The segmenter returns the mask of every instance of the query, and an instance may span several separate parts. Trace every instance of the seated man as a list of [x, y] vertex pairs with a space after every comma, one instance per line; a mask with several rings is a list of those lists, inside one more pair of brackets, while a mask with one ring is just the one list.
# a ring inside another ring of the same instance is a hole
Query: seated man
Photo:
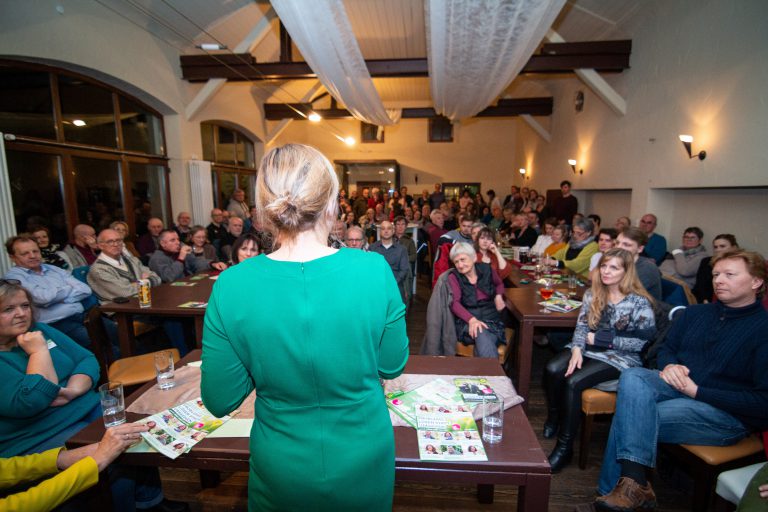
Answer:
[[81, 346], [86, 347], [90, 346], [91, 342], [84, 324], [84, 308], [81, 302], [92, 294], [92, 290], [87, 285], [60, 268], [42, 263], [40, 250], [34, 239], [22, 235], [11, 237], [6, 243], [6, 249], [15, 266], [5, 274], [4, 279], [19, 281], [31, 294], [37, 313], [37, 321], [47, 324], [66, 334]]
[[473, 244], [472, 235], [472, 227], [476, 219], [470, 214], [465, 213], [459, 216], [459, 224], [458, 228], [447, 232], [442, 235], [438, 241], [438, 247], [445, 243], [453, 244], [458, 242], [462, 242], [470, 244]]
[[151, 255], [148, 267], [153, 271], [166, 283], [212, 268], [219, 270], [225, 269], [227, 265], [220, 263], [210, 263], [203, 257], [195, 257], [190, 246], [181, 244], [177, 233], [172, 230], [164, 230], [160, 233], [159, 240], [160, 248]]
[[153, 252], [159, 249], [159, 233], [164, 230], [164, 225], [161, 219], [155, 217], [148, 220], [147, 225], [148, 232], [139, 237], [136, 243], [136, 248], [138, 251], [142, 260], [146, 262]]
[[[98, 236], [97, 241], [102, 251], [99, 257], [91, 267], [87, 279], [94, 292], [102, 303], [113, 300], [118, 297], [132, 297], [138, 294], [138, 280], [143, 279], [149, 280], [151, 286], [158, 286], [162, 282], [160, 276], [142, 264], [139, 259], [122, 250], [123, 242], [121, 235], [112, 229], [104, 229]], [[162, 325], [165, 332], [174, 347], [178, 348], [182, 355], [189, 352], [185, 342], [183, 323], [179, 320], [163, 319]], [[142, 322], [157, 325], [158, 321], [156, 317], [141, 315], [133, 318]], [[117, 331], [113, 328], [108, 330]]]
[[627, 228], [618, 235], [616, 246], [629, 252], [635, 257], [635, 268], [638, 278], [647, 291], [655, 300], [662, 301], [661, 273], [653, 259], [641, 255], [643, 252], [647, 238], [644, 232], [640, 228], [634, 227]]
[[335, 249], [339, 249], [347, 245], [343, 242], [346, 232], [346, 224], [342, 219], [338, 219], [334, 222], [334, 226], [328, 238], [328, 245]]
[[657, 218], [654, 214], [648, 213], [641, 217], [638, 227], [646, 234], [648, 241], [645, 245], [644, 253], [643, 255], [653, 259], [657, 265], [661, 264], [666, 255], [667, 249], [667, 240], [662, 236], [655, 232], [657, 225]]
[[227, 230], [226, 224], [224, 224], [224, 215], [221, 209], [217, 208], [211, 209], [211, 223], [206, 227], [207, 233], [207, 237], [210, 242], [217, 250], [219, 253], [221, 248], [223, 239]]
[[239, 217], [233, 216], [228, 220], [227, 230], [224, 234], [221, 243], [221, 247], [222, 259], [225, 261], [231, 261], [232, 251], [232, 247], [235, 242], [243, 232], [244, 228], [244, 221]]
[[360, 249], [364, 251], [368, 251], [367, 241], [364, 235], [363, 229], [358, 226], [352, 226], [347, 229], [345, 239], [345, 243], [348, 248], [355, 249]]
[[370, 251], [379, 253], [384, 257], [391, 268], [401, 293], [401, 298], [405, 304], [407, 300], [405, 286], [411, 273], [408, 261], [408, 254], [406, 249], [394, 240], [394, 227], [390, 221], [383, 221], [380, 226], [380, 240], [371, 244]]
[[191, 223], [192, 221], [190, 212], [183, 212], [178, 213], [177, 219], [177, 223], [173, 227], [179, 236], [179, 238], [183, 244], [190, 244]]
[[734, 444], [754, 430], [768, 430], [768, 338], [768, 315], [757, 298], [764, 293], [766, 272], [764, 260], [758, 253], [735, 249], [713, 257], [713, 281], [718, 303], [690, 306], [676, 319], [658, 353], [660, 371], [636, 367], [625, 370], [620, 377], [616, 409], [603, 461], [598, 491], [602, 495], [594, 502], [599, 510], [631, 510], [656, 507], [656, 497], [646, 478], [646, 470], [655, 466], [657, 443], [666, 443], [723, 446]]
[[72, 243], [67, 245], [62, 252], [65, 258], [67, 259], [71, 269], [89, 265], [93, 263], [98, 255], [94, 228], [88, 225], [80, 224], [73, 229], [73, 239]]

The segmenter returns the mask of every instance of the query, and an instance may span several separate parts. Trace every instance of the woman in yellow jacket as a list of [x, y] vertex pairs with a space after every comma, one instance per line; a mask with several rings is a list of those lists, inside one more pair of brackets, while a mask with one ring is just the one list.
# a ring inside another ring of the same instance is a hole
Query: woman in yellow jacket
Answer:
[[51, 475], [48, 479], [29, 489], [0, 498], [0, 512], [22, 511], [27, 512], [44, 512], [52, 510], [79, 493], [98, 483], [99, 473], [127, 448], [140, 440], [140, 433], [149, 430], [145, 425], [135, 424], [124, 424], [108, 429], [100, 442], [72, 450], [66, 450], [62, 447], [53, 449], [37, 454], [0, 459], [0, 491], [29, 482], [34, 482]]

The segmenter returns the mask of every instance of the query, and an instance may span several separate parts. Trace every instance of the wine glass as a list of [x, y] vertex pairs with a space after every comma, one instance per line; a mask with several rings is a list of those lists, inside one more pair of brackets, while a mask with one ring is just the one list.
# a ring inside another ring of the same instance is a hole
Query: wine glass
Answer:
[[[541, 297], [545, 302], [549, 300], [552, 296], [554, 292], [553, 284], [553, 280], [545, 277], [542, 281], [543, 286], [539, 289], [539, 293]], [[545, 306], [538, 312], [545, 314], [549, 314], [552, 312]]]

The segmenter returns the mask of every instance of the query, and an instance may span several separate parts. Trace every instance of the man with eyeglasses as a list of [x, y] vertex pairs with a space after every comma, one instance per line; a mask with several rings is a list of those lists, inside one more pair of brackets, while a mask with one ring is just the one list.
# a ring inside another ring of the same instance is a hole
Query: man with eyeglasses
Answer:
[[363, 230], [358, 226], [352, 226], [347, 229], [345, 240], [345, 243], [348, 248], [355, 249], [359, 249], [367, 252], [367, 242], [365, 238]]
[[81, 302], [91, 296], [92, 292], [88, 285], [80, 281], [67, 272], [59, 268], [42, 262], [39, 246], [35, 240], [25, 235], [11, 237], [6, 243], [6, 249], [15, 266], [8, 271], [4, 277], [7, 280], [16, 280], [31, 293], [37, 314], [37, 321], [47, 324], [62, 332], [84, 347], [90, 346], [91, 342], [84, 324], [84, 308]]
[[638, 226], [646, 235], [648, 240], [644, 250], [643, 255], [653, 259], [658, 266], [663, 261], [667, 251], [667, 240], [662, 236], [655, 232], [657, 225], [657, 217], [653, 214], [649, 213], [642, 216], [639, 222]]

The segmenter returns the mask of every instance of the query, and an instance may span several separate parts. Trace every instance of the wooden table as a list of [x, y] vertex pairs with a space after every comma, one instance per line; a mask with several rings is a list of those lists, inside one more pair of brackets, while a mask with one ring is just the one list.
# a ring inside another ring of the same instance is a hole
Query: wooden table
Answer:
[[159, 286], [151, 288], [152, 306], [148, 308], [140, 308], [137, 297], [131, 297], [127, 303], [106, 302], [100, 306], [102, 311], [113, 313], [118, 326], [118, 335], [121, 353], [123, 358], [135, 354], [135, 337], [132, 318], [136, 315], [184, 317], [192, 317], [194, 320], [196, 347], [201, 348], [202, 337], [205, 308], [182, 308], [178, 305], [191, 301], [207, 302], [211, 293], [213, 285], [215, 281], [207, 277], [197, 280], [187, 277], [179, 281], [197, 283], [193, 286], [174, 286], [170, 283], [164, 283]]
[[[547, 460], [522, 408], [516, 405], [505, 412], [503, 441], [495, 445], [485, 444], [488, 461], [448, 462], [422, 461], [419, 457], [416, 430], [406, 427], [395, 427], [396, 461], [396, 479], [404, 481], [440, 482], [478, 485], [479, 499], [486, 502], [492, 501], [494, 484], [519, 486], [518, 511], [547, 511], [551, 476]], [[220, 471], [249, 471], [249, 438], [206, 438], [189, 452], [174, 461], [156, 453], [124, 454], [119, 459], [120, 463], [140, 466], [173, 467]], [[417, 356], [410, 356], [405, 373], [456, 375], [481, 375], [485, 376], [504, 375], [501, 369], [494, 359]], [[68, 447], [73, 448], [99, 441], [104, 433], [103, 421], [99, 419], [78, 433], [67, 442]], [[155, 383], [148, 383], [126, 399], [126, 406], [133, 402]], [[179, 364], [199, 359], [202, 351], [193, 350]], [[141, 415], [127, 413], [128, 421], [140, 420]]]

